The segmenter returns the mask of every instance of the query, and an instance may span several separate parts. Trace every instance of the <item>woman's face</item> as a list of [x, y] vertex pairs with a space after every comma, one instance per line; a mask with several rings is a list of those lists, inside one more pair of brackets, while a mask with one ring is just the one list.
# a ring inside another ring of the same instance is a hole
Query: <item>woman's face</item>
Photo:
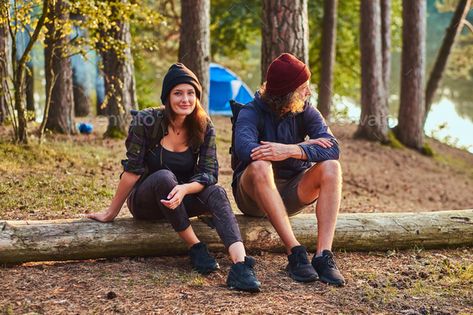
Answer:
[[195, 90], [193, 86], [189, 84], [183, 83], [176, 86], [171, 90], [169, 100], [171, 108], [175, 115], [182, 116], [186, 116], [190, 114], [194, 111], [196, 104], [196, 95]]

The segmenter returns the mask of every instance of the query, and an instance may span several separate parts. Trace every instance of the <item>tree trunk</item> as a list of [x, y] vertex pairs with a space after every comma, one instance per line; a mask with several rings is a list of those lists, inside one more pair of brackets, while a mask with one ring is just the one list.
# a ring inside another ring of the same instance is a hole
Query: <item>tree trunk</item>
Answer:
[[382, 66], [383, 80], [385, 96], [385, 105], [388, 110], [389, 108], [389, 84], [391, 72], [391, 14], [391, 0], [380, 0], [381, 4], [381, 30], [382, 52]]
[[307, 65], [309, 64], [308, 51], [308, 30], [307, 0], [263, 0], [262, 42], [261, 65], [261, 80], [265, 81], [267, 69], [272, 61], [282, 53], [291, 53]]
[[117, 29], [113, 29], [109, 30], [107, 35], [122, 43], [123, 51], [119, 52], [114, 48], [101, 52], [105, 84], [106, 112], [108, 116], [108, 126], [105, 135], [107, 137], [122, 137], [126, 135], [129, 123], [128, 119], [130, 110], [137, 108], [135, 85], [134, 75], [133, 58], [131, 52], [131, 36], [129, 23], [122, 21], [118, 15], [114, 21], [118, 25]]
[[[185, 244], [174, 231], [169, 223], [139, 221], [129, 218], [116, 220], [112, 223], [105, 224], [85, 219], [39, 221], [0, 221], [0, 263], [17, 263], [31, 261], [41, 261], [104, 258], [108, 257], [131, 256], [172, 255], [187, 253], [188, 249]], [[473, 246], [473, 210], [463, 210], [416, 213], [341, 213], [338, 218], [333, 246], [337, 249], [370, 251], [375, 250], [422, 248], [439, 248], [465, 246]], [[282, 241], [268, 220], [237, 215], [243, 241], [246, 247], [253, 250], [276, 251], [281, 252], [285, 250]], [[290, 218], [295, 235], [300, 242], [312, 251], [316, 247], [317, 224], [314, 214], [301, 214]], [[191, 225], [201, 240], [209, 245], [209, 249], [224, 251], [224, 247], [216, 231], [197, 218]]]
[[99, 66], [100, 62], [97, 62], [97, 70], [95, 80], [96, 102], [96, 114], [97, 116], [101, 115], [105, 115], [107, 114], [106, 110], [106, 106], [104, 105], [105, 95], [105, 80], [103, 76], [103, 73]]
[[76, 117], [84, 117], [89, 115], [90, 111], [90, 106], [91, 106], [89, 98], [86, 88], [78, 77], [77, 71], [73, 66], [73, 88], [74, 108], [74, 112]]
[[9, 70], [8, 70], [10, 66], [8, 62], [9, 58], [8, 47], [8, 41], [9, 37], [7, 28], [6, 24], [0, 24], [0, 124], [3, 124], [9, 114], [8, 99], [7, 97], [8, 93], [8, 84]]
[[18, 119], [18, 128], [17, 132], [15, 136], [15, 140], [23, 144], [28, 144], [28, 132], [27, 119], [26, 115], [24, 85], [26, 63], [18, 63], [18, 68], [16, 71], [14, 81], [15, 90], [14, 94], [15, 104], [15, 109], [17, 113]]
[[326, 120], [329, 120], [332, 101], [333, 70], [336, 52], [336, 32], [337, 10], [338, 0], [324, 0], [324, 13], [322, 29], [322, 44], [320, 56], [321, 68], [321, 75], [319, 85], [318, 104], [318, 108]]
[[423, 139], [424, 97], [425, 43], [426, 4], [425, 0], [403, 0], [402, 5], [403, 28], [401, 72], [401, 86], [400, 105], [398, 119], [398, 124], [395, 129], [396, 135], [400, 142], [409, 147], [421, 150], [423, 146]]
[[68, 37], [63, 32], [63, 24], [68, 18], [68, 14], [66, 5], [63, 0], [58, 0], [50, 5], [50, 11], [48, 15], [48, 22], [46, 23], [47, 33], [45, 39], [45, 67], [46, 89], [46, 102], [50, 102], [49, 110], [46, 123], [46, 129], [56, 132], [66, 134], [72, 134], [76, 132], [74, 120], [73, 87], [72, 89], [72, 68], [70, 59], [66, 54], [66, 47], [68, 43]]
[[361, 14], [360, 41], [361, 59], [361, 111], [360, 122], [355, 136], [371, 140], [383, 142], [387, 142], [388, 120], [387, 109], [385, 99], [385, 93], [383, 79], [383, 65], [381, 35], [381, 9], [379, 1], [367, 0], [361, 0], [360, 12]]
[[425, 94], [425, 110], [423, 124], [424, 125], [431, 107], [434, 96], [442, 77], [450, 53], [457, 35], [461, 30], [464, 24], [463, 21], [466, 17], [470, 9], [471, 4], [471, 0], [460, 0], [457, 5], [454, 15], [453, 15], [449, 26], [446, 30], [442, 45], [439, 51], [433, 68], [428, 81]]
[[202, 86], [202, 105], [208, 113], [209, 107], [208, 103], [209, 99], [209, 94], [210, 81], [209, 77], [210, 55], [210, 0], [181, 0], [181, 22], [180, 31], [179, 54], [178, 58], [180, 62], [184, 64], [196, 74]]
[[26, 108], [30, 115], [32, 114], [32, 116], [27, 117], [30, 118], [33, 122], [35, 119], [35, 111], [34, 90], [34, 68], [32, 63], [28, 61], [27, 65], [25, 77], [25, 81], [26, 103]]

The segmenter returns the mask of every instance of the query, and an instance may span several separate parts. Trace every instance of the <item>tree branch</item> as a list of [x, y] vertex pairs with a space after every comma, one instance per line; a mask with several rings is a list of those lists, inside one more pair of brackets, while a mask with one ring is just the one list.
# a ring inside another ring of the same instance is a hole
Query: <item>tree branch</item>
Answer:
[[44, 25], [45, 21], [48, 11], [49, 6], [49, 2], [48, 0], [44, 0], [43, 3], [43, 7], [42, 14], [36, 26], [33, 34], [29, 41], [27, 46], [20, 59], [17, 66], [22, 67], [26, 63], [26, 59], [33, 47], [38, 38], [42, 28]]
[[463, 21], [462, 21], [467, 28], [473, 33], [473, 26], [467, 19], [463, 19]]

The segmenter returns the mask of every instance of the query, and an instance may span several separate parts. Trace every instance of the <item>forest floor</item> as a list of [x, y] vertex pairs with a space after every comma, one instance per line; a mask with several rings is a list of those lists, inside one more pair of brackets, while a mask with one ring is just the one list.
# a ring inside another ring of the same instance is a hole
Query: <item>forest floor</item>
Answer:
[[[216, 254], [222, 269], [211, 276], [203, 277], [191, 271], [186, 257], [127, 258], [63, 262], [28, 263], [20, 265], [0, 268], [0, 313], [10, 314], [37, 313], [43, 314], [72, 313], [328, 313], [473, 314], [473, 250], [469, 248], [430, 250], [416, 249], [402, 251], [352, 253], [336, 251], [337, 261], [348, 282], [345, 288], [332, 288], [321, 283], [301, 284], [293, 282], [283, 273], [287, 258], [281, 254], [253, 253], [257, 259], [256, 271], [263, 285], [263, 292], [256, 295], [231, 291], [225, 288], [225, 279], [230, 264], [227, 257], [221, 253]], [[104, 209], [112, 197], [121, 172], [120, 161], [125, 154], [123, 140], [105, 140], [100, 136], [105, 126], [105, 120], [94, 120], [96, 131], [90, 136], [79, 135], [70, 137], [48, 136], [46, 142], [39, 146], [34, 139], [24, 148], [9, 143], [8, 129], [0, 129], [0, 197], [0, 218], [9, 220], [75, 218], [87, 213]], [[353, 138], [355, 125], [333, 125], [332, 130], [341, 143], [341, 161], [344, 179], [341, 212], [384, 212], [431, 211], [473, 208], [473, 154], [450, 147], [431, 139], [426, 140], [436, 155], [428, 157], [404, 148], [395, 148]], [[229, 118], [213, 117], [217, 130], [217, 139], [220, 168], [219, 182], [230, 192], [231, 172], [229, 150], [231, 135]], [[130, 216], [126, 207], [119, 216]], [[314, 212], [311, 207], [305, 212]]]

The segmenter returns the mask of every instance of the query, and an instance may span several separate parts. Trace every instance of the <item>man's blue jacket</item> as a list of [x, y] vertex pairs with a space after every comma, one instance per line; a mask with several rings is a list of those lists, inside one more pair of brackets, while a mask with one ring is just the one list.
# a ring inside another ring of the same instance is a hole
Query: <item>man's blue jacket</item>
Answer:
[[[234, 148], [236, 156], [240, 162], [234, 172], [233, 180], [232, 184], [235, 188], [237, 176], [252, 162], [251, 154], [251, 150], [260, 145], [260, 141], [267, 141], [288, 144], [299, 144], [302, 148], [309, 159], [306, 161], [290, 158], [284, 161], [272, 162], [275, 176], [279, 178], [290, 178], [300, 172], [310, 167], [313, 162], [319, 162], [327, 160], [339, 160], [339, 147], [338, 142], [332, 134], [319, 111], [307, 102], [306, 103], [302, 112], [295, 114], [289, 113], [280, 118], [262, 101], [257, 91], [253, 100], [242, 108], [238, 115], [235, 127], [235, 133]], [[310, 139], [325, 138], [330, 139], [333, 144], [331, 148], [324, 148], [315, 144], [303, 144], [307, 135]]]

